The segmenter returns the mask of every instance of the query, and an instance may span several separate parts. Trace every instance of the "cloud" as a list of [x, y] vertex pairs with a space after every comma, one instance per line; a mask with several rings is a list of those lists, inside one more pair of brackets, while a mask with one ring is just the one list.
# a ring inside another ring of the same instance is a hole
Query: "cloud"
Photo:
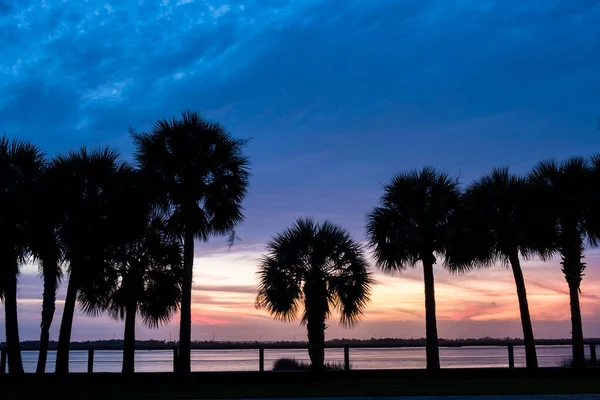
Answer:
[[193, 286], [193, 291], [204, 292], [220, 292], [242, 294], [251, 294], [255, 295], [257, 292], [257, 286], [246, 286], [224, 285], [217, 285], [213, 284], [207, 285], [198, 284]]
[[[428, 0], [424, 1], [271, 0], [195, 1], [186, 0], [99, 2], [25, 1], [0, 3], [0, 133], [35, 141], [52, 155], [80, 145], [115, 145], [129, 159], [133, 149], [126, 128], [147, 131], [157, 119], [178, 114], [183, 108], [192, 108], [224, 123], [235, 136], [252, 138], [247, 147], [254, 173], [244, 206], [246, 219], [237, 232], [242, 241], [229, 250], [223, 237], [196, 246], [195, 278], [206, 307], [201, 317], [233, 321], [236, 302], [246, 303], [249, 318], [260, 318], [251, 306], [257, 261], [270, 237], [290, 225], [298, 216], [332, 220], [349, 229], [357, 240], [364, 241], [365, 217], [381, 193], [381, 185], [397, 171], [434, 164], [467, 182], [497, 165], [510, 165], [515, 172], [525, 172], [539, 159], [600, 151], [595, 123], [600, 109], [600, 61], [594, 29], [600, 16], [600, 5], [592, 0], [553, 2]], [[459, 277], [450, 276], [440, 268], [436, 270], [438, 309], [442, 324], [459, 336], [467, 326], [484, 333], [484, 326], [472, 319], [496, 318], [489, 331], [501, 325], [512, 333], [519, 314], [511, 271], [494, 268]], [[366, 335], [371, 330], [419, 332], [422, 316], [423, 292], [421, 271], [419, 267], [392, 278], [382, 276], [367, 321], [355, 335]], [[549, 264], [536, 261], [524, 264], [533, 318], [537, 320], [568, 320], [566, 285], [556, 261]], [[23, 276], [20, 291], [27, 335], [37, 335], [41, 286], [39, 278]], [[596, 301], [600, 274], [591, 257], [581, 295], [583, 315], [590, 321], [600, 314]], [[92, 320], [78, 316], [77, 333], [111, 335], [121, 326], [105, 319]], [[177, 333], [173, 323], [163, 332]]]

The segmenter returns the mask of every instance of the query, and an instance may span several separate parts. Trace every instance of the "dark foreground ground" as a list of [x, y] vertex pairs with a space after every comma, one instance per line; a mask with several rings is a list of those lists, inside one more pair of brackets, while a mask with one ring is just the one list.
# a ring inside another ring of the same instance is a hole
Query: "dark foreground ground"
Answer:
[[541, 371], [535, 376], [528, 376], [523, 370], [486, 369], [482, 370], [446, 370], [438, 377], [429, 376], [423, 371], [342, 371], [330, 373], [325, 377], [318, 377], [304, 372], [276, 373], [197, 373], [185, 379], [172, 374], [138, 374], [128, 377], [117, 374], [75, 374], [62, 378], [51, 375], [39, 377], [28, 375], [20, 379], [11, 378], [5, 375], [0, 377], [0, 399], [60, 399], [221, 399], [254, 398], [410, 396], [461, 395], [594, 394], [600, 393], [600, 369], [588, 370], [580, 377], [565, 369], [549, 369]]

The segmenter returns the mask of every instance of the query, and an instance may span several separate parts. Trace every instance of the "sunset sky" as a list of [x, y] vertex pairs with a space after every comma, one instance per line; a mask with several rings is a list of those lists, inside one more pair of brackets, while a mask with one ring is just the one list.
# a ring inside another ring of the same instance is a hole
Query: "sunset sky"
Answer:
[[[364, 242], [365, 216], [376, 203], [384, 183], [399, 171], [433, 165], [467, 183], [497, 166], [509, 165], [514, 172], [525, 173], [540, 159], [600, 153], [600, 29], [600, 6], [596, 0], [459, 0], [248, 0], [244, 1], [204, 0], [122, 1], [0, 0], [0, 134], [35, 141], [51, 155], [81, 146], [117, 146], [125, 160], [131, 159], [132, 144], [127, 132], [130, 126], [140, 132], [149, 129], [155, 121], [189, 108], [221, 122], [236, 136], [251, 138], [246, 150], [252, 162], [253, 177], [245, 208], [246, 219], [237, 232], [241, 240], [229, 250], [223, 237], [196, 246], [192, 339], [197, 340], [301, 340], [306, 335], [299, 323], [281, 324], [254, 307], [257, 261], [270, 237], [302, 217], [329, 219], [349, 229], [358, 241]], [[501, 265], [462, 276], [449, 275], [439, 264], [435, 276], [440, 337], [521, 336], [512, 272]], [[397, 276], [376, 275], [378, 283], [363, 323], [351, 331], [342, 328], [330, 320], [327, 337], [424, 337], [424, 299], [421, 266]], [[567, 287], [557, 259], [546, 262], [534, 259], [523, 264], [536, 337], [569, 337], [570, 331]], [[35, 341], [39, 335], [41, 284], [34, 265], [24, 266], [19, 288], [20, 338]], [[588, 251], [581, 297], [585, 337], [600, 337], [600, 252]], [[77, 314], [73, 328], [73, 340], [123, 337], [123, 324], [105, 317], [90, 318]], [[161, 330], [138, 329], [139, 339], [176, 339], [178, 318]], [[57, 340], [64, 293], [62, 287], [51, 338]]]

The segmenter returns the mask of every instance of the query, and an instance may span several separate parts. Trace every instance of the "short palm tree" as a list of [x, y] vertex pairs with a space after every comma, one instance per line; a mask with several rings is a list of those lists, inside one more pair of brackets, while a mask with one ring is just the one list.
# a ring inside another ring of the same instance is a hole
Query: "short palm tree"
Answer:
[[[67, 373], [69, 366], [69, 353], [71, 332], [76, 302], [79, 296], [84, 311], [92, 314], [107, 307], [106, 293], [110, 292], [116, 280], [111, 262], [111, 255], [115, 234], [120, 228], [118, 218], [114, 218], [120, 206], [119, 202], [123, 197], [122, 192], [129, 176], [130, 167], [118, 160], [118, 153], [108, 148], [91, 151], [83, 149], [71, 152], [66, 156], [58, 156], [52, 160], [50, 167], [55, 175], [63, 184], [63, 194], [60, 200], [64, 203], [65, 215], [58, 232], [64, 249], [64, 258], [68, 265], [69, 280], [59, 335], [56, 368], [56, 373]], [[99, 306], [100, 301], [104, 301], [103, 306]]]
[[379, 204], [367, 217], [367, 233], [378, 267], [386, 273], [393, 273], [414, 266], [420, 261], [423, 265], [425, 293], [427, 370], [436, 372], [440, 367], [436, 315], [433, 265], [437, 262], [436, 255], [444, 254], [448, 248], [451, 236], [453, 216], [460, 206], [460, 192], [457, 180], [432, 168], [427, 167], [421, 170], [397, 174], [385, 188]]
[[318, 371], [324, 369], [324, 348], [326, 320], [335, 309], [340, 313], [340, 324], [347, 326], [352, 326], [357, 323], [363, 313], [368, 302], [373, 282], [360, 244], [354, 241], [347, 231], [329, 222], [316, 223], [309, 219], [300, 219], [290, 228], [279, 234], [267, 245], [268, 253], [263, 257], [259, 269], [259, 291], [256, 301], [257, 307], [265, 309], [277, 319], [288, 321], [296, 319], [301, 309], [302, 321], [307, 327], [309, 346], [309, 354], [313, 368]]
[[182, 260], [182, 251], [179, 238], [168, 230], [166, 219], [150, 203], [145, 191], [136, 188], [143, 179], [137, 174], [137, 179], [131, 185], [135, 191], [121, 210], [120, 219], [122, 226], [119, 242], [115, 249], [113, 262], [118, 276], [118, 282], [111, 293], [108, 307], [111, 317], [125, 321], [123, 360], [122, 373], [133, 373], [135, 358], [135, 322], [137, 313], [141, 315], [143, 323], [151, 328], [156, 328], [168, 322], [177, 310], [181, 299], [181, 283], [183, 275]]
[[585, 251], [584, 244], [586, 240], [591, 247], [596, 247], [598, 243], [598, 233], [594, 219], [594, 190], [592, 176], [592, 171], [588, 162], [579, 156], [559, 162], [552, 160], [539, 163], [530, 174], [529, 179], [532, 184], [537, 186], [539, 190], [544, 192], [544, 200], [548, 207], [554, 223], [554, 231], [557, 239], [555, 243], [549, 244], [549, 250], [559, 253], [562, 259], [562, 269], [569, 288], [572, 330], [573, 368], [585, 368], [584, 340], [579, 297], [580, 287], [585, 267], [583, 260]]
[[221, 124], [206, 121], [197, 113], [185, 110], [180, 119], [159, 120], [150, 133], [131, 133], [137, 147], [136, 156], [139, 167], [150, 179], [151, 187], [155, 188], [164, 209], [170, 213], [169, 221], [171, 226], [175, 227], [183, 242], [184, 250], [184, 274], [183, 278], [180, 323], [180, 358], [178, 371], [189, 374], [191, 366], [191, 295], [193, 276], [194, 242], [196, 238], [207, 242], [210, 236], [228, 234], [243, 220], [242, 208], [241, 204], [246, 195], [249, 176], [248, 159], [241, 154], [246, 141], [233, 138]]
[[536, 254], [544, 258], [549, 255], [544, 247], [544, 243], [552, 240], [553, 222], [539, 202], [539, 195], [524, 177], [511, 174], [507, 168], [496, 168], [488, 175], [472, 183], [467, 189], [463, 198], [464, 207], [460, 216], [460, 229], [456, 231], [456, 239], [446, 253], [446, 264], [452, 272], [464, 272], [476, 267], [488, 267], [500, 263], [511, 267], [515, 279], [524, 338], [527, 368], [533, 370], [538, 368], [534, 337], [528, 303], [524, 278], [519, 257], [527, 258]]
[[44, 164], [44, 156], [36, 146], [27, 142], [0, 137], [0, 205], [0, 232], [2, 236], [0, 243], [0, 300], [4, 303], [5, 315], [6, 342], [8, 357], [9, 373], [20, 374], [24, 373], [20, 348], [17, 309], [17, 279], [20, 272], [20, 267], [27, 257], [28, 253], [27, 227], [31, 221], [32, 202], [34, 197], [34, 189]]
[[46, 167], [36, 186], [36, 194], [33, 205], [33, 211], [31, 227], [29, 231], [29, 242], [33, 256], [39, 263], [39, 268], [43, 281], [40, 344], [36, 373], [41, 374], [45, 373], [49, 341], [49, 334], [56, 307], [56, 294], [63, 275], [62, 267], [63, 255], [63, 250], [58, 231], [64, 217], [64, 209], [62, 209], [62, 202], [48, 199], [59, 199], [63, 191], [62, 184], [53, 174], [53, 170]]

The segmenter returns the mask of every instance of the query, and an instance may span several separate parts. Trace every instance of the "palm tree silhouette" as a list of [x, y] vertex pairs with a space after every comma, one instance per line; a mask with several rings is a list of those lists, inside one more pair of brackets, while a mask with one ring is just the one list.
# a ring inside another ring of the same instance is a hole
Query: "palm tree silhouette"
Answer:
[[538, 189], [544, 193], [544, 199], [554, 220], [554, 232], [557, 239], [555, 243], [549, 244], [549, 250], [559, 253], [562, 259], [562, 269], [569, 288], [572, 329], [573, 368], [585, 368], [584, 340], [579, 298], [580, 286], [584, 274], [585, 264], [581, 261], [584, 257], [584, 241], [588, 241], [589, 245], [595, 248], [598, 244], [598, 234], [593, 218], [594, 203], [592, 174], [589, 163], [581, 157], [575, 157], [559, 162], [552, 160], [540, 162], [530, 174], [529, 179]]
[[49, 340], [49, 332], [54, 316], [56, 305], [56, 295], [58, 287], [62, 279], [63, 246], [58, 231], [63, 220], [65, 211], [62, 207], [62, 202], [54, 200], [61, 198], [63, 182], [57, 179], [52, 168], [45, 168], [36, 186], [36, 191], [32, 209], [32, 223], [29, 232], [29, 241], [34, 258], [39, 262], [39, 269], [43, 279], [40, 344], [36, 373], [41, 374], [45, 373]]
[[43, 168], [44, 162], [43, 153], [34, 145], [28, 142], [8, 138], [4, 136], [0, 138], [0, 202], [2, 206], [0, 210], [0, 231], [2, 235], [0, 242], [0, 300], [4, 302], [5, 314], [6, 348], [7, 346], [9, 374], [20, 374], [24, 373], [20, 348], [17, 308], [17, 279], [20, 272], [20, 267], [27, 257], [28, 253], [27, 227], [31, 221], [31, 206], [36, 182]]
[[347, 231], [327, 221], [319, 224], [309, 219], [299, 219], [295, 225], [276, 236], [267, 246], [268, 252], [262, 259], [259, 269], [259, 291], [256, 301], [257, 307], [265, 309], [277, 319], [288, 321], [296, 319], [302, 307], [302, 321], [307, 327], [309, 346], [309, 353], [313, 370], [324, 370], [324, 348], [326, 321], [334, 309], [340, 313], [340, 324], [351, 327], [356, 324], [363, 313], [369, 298], [373, 281], [360, 244], [354, 241]]
[[553, 222], [540, 203], [538, 194], [526, 178], [511, 174], [507, 168], [495, 168], [491, 173], [472, 183], [467, 189], [463, 197], [463, 208], [459, 216], [460, 228], [455, 231], [456, 235], [446, 254], [446, 264], [452, 272], [464, 272], [477, 267], [489, 267], [499, 263], [511, 267], [516, 285], [525, 346], [527, 369], [534, 370], [538, 367], [533, 330], [529, 309], [524, 278], [520, 262], [519, 255], [526, 259], [537, 253], [544, 258], [550, 255], [546, 250], [544, 244], [552, 241]]
[[433, 266], [436, 262], [436, 254], [444, 254], [449, 246], [452, 228], [452, 217], [460, 205], [460, 192], [457, 181], [433, 168], [427, 167], [419, 171], [414, 171], [397, 174], [385, 188], [379, 204], [367, 217], [367, 233], [378, 267], [386, 273], [401, 271], [422, 261], [424, 275], [425, 297], [427, 370], [438, 371], [440, 367], [436, 316]]
[[160, 211], [153, 207], [144, 184], [144, 178], [137, 172], [133, 177], [125, 205], [121, 206], [119, 219], [123, 228], [119, 234], [119, 245], [115, 248], [114, 259], [114, 267], [117, 272], [118, 282], [113, 291], [107, 295], [110, 299], [108, 305], [109, 313], [113, 318], [125, 321], [123, 360], [122, 373], [133, 373], [135, 357], [135, 322], [137, 313], [141, 315], [143, 323], [151, 328], [156, 328], [168, 322], [178, 307], [181, 299], [181, 283], [183, 275], [182, 260], [182, 251], [179, 238], [168, 229], [166, 220]]
[[63, 186], [63, 195], [60, 200], [64, 202], [65, 218], [58, 231], [64, 247], [64, 257], [68, 264], [69, 279], [59, 335], [56, 365], [56, 373], [67, 373], [69, 368], [69, 353], [71, 332], [75, 307], [78, 298], [85, 313], [94, 314], [108, 307], [106, 294], [111, 291], [116, 281], [115, 272], [110, 264], [115, 233], [121, 229], [118, 219], [114, 218], [119, 208], [127, 178], [131, 168], [125, 164], [118, 161], [118, 152], [108, 148], [91, 151], [83, 148], [78, 151], [72, 151], [66, 156], [59, 155], [52, 161], [50, 166]]
[[158, 120], [150, 133], [131, 133], [137, 146], [136, 159], [141, 170], [149, 177], [151, 186], [156, 189], [164, 209], [170, 212], [170, 224], [177, 228], [177, 232], [183, 240], [184, 252], [184, 272], [182, 290], [179, 344], [180, 348], [179, 371], [183, 373], [190, 373], [191, 321], [191, 295], [193, 275], [194, 239], [207, 241], [211, 235], [221, 235], [230, 233], [243, 219], [241, 204], [246, 195], [249, 176], [248, 159], [241, 154], [246, 141], [233, 138], [221, 124], [206, 121], [196, 112], [184, 111], [180, 119]]

